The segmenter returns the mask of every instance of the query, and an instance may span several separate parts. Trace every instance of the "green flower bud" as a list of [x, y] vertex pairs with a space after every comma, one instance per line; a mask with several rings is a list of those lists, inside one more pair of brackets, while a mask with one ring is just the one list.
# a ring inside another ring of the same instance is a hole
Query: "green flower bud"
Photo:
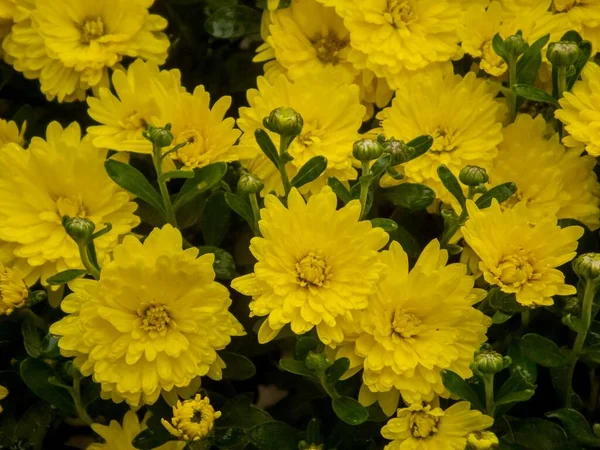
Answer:
[[580, 278], [591, 281], [598, 280], [600, 281], [600, 253], [587, 253], [580, 256], [574, 260], [572, 264], [575, 272]]
[[559, 67], [572, 66], [579, 58], [580, 54], [580, 50], [578, 46], [575, 42], [567, 41], [561, 41], [555, 42], [549, 44], [546, 54], [547, 57], [553, 66]]
[[298, 450], [308, 450], [310, 446], [309, 445], [306, 440], [301, 440], [298, 444]]
[[379, 142], [375, 140], [369, 139], [362, 139], [355, 142], [353, 148], [353, 156], [361, 162], [374, 160], [380, 157], [383, 153], [383, 149]]
[[460, 182], [467, 186], [471, 186], [475, 187], [488, 182], [489, 178], [486, 170], [478, 166], [471, 165], [467, 165], [461, 170], [459, 174], [459, 178]]
[[27, 307], [31, 307], [46, 300], [47, 299], [47, 295], [46, 291], [42, 290], [36, 290], [34, 291], [30, 291], [26, 300], [26, 305]]
[[263, 124], [269, 130], [283, 136], [296, 136], [300, 134], [304, 125], [302, 116], [293, 109], [285, 107], [281, 107], [274, 110], [270, 113], [269, 117], [264, 119]]
[[240, 176], [237, 187], [240, 193], [249, 194], [254, 194], [260, 192], [264, 188], [264, 184], [261, 179], [257, 176], [250, 173], [246, 171], [243, 171]]
[[162, 127], [158, 127], [150, 126], [147, 134], [147, 138], [156, 146], [160, 148], [167, 147], [171, 145], [173, 141], [174, 137], [171, 131], [171, 124], [169, 123]]
[[307, 356], [305, 360], [305, 364], [308, 369], [313, 370], [320, 370], [329, 367], [331, 363], [323, 353], [318, 353], [311, 351]]
[[519, 56], [523, 54], [527, 50], [529, 46], [528, 42], [522, 37], [522, 33], [520, 31], [516, 34], [508, 37], [504, 40], [504, 49], [506, 53], [514, 58]]
[[499, 372], [508, 367], [512, 362], [511, 358], [507, 356], [503, 356], [499, 353], [492, 350], [491, 346], [484, 344], [476, 355], [471, 365], [471, 369], [478, 375], [494, 374]]
[[592, 426], [592, 430], [595, 436], [600, 437], [600, 424], [596, 423]]
[[384, 152], [390, 154], [391, 158], [391, 164], [392, 166], [404, 163], [411, 160], [414, 153], [414, 148], [409, 147], [402, 141], [392, 138], [384, 144], [383, 148]]
[[580, 309], [580, 305], [579, 301], [577, 297], [569, 297], [564, 300], [563, 315], [568, 315], [570, 314], [576, 316], [580, 315], [581, 310]]
[[63, 216], [62, 220], [62, 224], [65, 229], [67, 233], [71, 238], [77, 242], [82, 241], [86, 241], [93, 235], [95, 228], [95, 224], [90, 220], [86, 218]]

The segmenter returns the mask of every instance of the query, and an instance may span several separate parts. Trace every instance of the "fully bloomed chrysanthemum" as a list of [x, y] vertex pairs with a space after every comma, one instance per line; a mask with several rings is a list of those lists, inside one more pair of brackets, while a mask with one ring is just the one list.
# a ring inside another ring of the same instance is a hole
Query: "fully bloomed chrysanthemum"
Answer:
[[[140, 422], [135, 411], [131, 410], [125, 413], [121, 426], [116, 420], [111, 420], [108, 426], [97, 423], [91, 425], [92, 429], [104, 440], [104, 443], [95, 443], [88, 446], [86, 450], [136, 450], [131, 442], [139, 433], [148, 428], [146, 422], [150, 415], [148, 415]], [[155, 448], [155, 450], [182, 450], [185, 446], [185, 442], [171, 441]]]
[[594, 172], [596, 161], [592, 156], [581, 156], [581, 148], [567, 149], [560, 143], [559, 136], [555, 134], [549, 138], [545, 136], [547, 125], [542, 116], [538, 116], [534, 119], [528, 115], [524, 114], [518, 116], [515, 122], [503, 130], [504, 139], [498, 148], [498, 154], [489, 170], [490, 184], [493, 186], [508, 182], [515, 182], [518, 189], [513, 198], [501, 205], [513, 207], [517, 202], [524, 202], [535, 217], [542, 219], [547, 216], [555, 216], [559, 218], [570, 218], [580, 220], [594, 230], [600, 226], [600, 185]]
[[552, 216], [539, 220], [532, 217], [525, 202], [519, 202], [513, 209], [502, 209], [495, 199], [489, 208], [479, 210], [473, 201], [468, 200], [467, 205], [469, 218], [461, 230], [465, 240], [480, 259], [479, 267], [488, 283], [498, 286], [503, 292], [516, 294], [516, 300], [523, 305], [531, 307], [552, 305], [554, 295], [576, 295], [576, 287], [565, 284], [564, 274], [556, 268], [574, 259], [578, 242], [584, 231], [582, 227], [572, 226], [561, 229], [556, 223], [556, 218]]
[[385, 107], [391, 98], [392, 93], [384, 79], [378, 79], [371, 70], [357, 68], [348, 58], [352, 50], [349, 32], [345, 27], [342, 19], [333, 8], [323, 6], [318, 0], [294, 0], [289, 8], [280, 9], [263, 15], [263, 25], [265, 44], [259, 48], [255, 61], [266, 61], [276, 59], [265, 65], [265, 75], [269, 81], [274, 81], [277, 75], [283, 71], [293, 80], [309, 74], [313, 74], [323, 70], [330, 70], [336, 77], [358, 85], [361, 89], [361, 99], [373, 114], [373, 103], [379, 107]]
[[69, 284], [75, 292], [63, 300], [62, 309], [69, 315], [51, 326], [51, 333], [61, 336], [59, 346], [64, 357], [76, 356], [74, 363], [85, 376], [92, 375], [94, 381], [101, 384], [103, 398], [111, 398], [117, 402], [125, 400], [132, 406], [154, 403], [162, 392], [186, 387], [197, 377], [206, 375], [214, 379], [220, 379], [225, 365], [216, 352], [229, 344], [232, 336], [244, 335], [243, 327], [228, 310], [231, 302], [227, 288], [216, 282], [213, 268], [214, 254], [208, 254], [198, 257], [198, 248], [183, 250], [181, 233], [169, 225], [159, 229], [155, 229], [142, 244], [136, 237], [128, 236], [114, 249], [113, 260], [103, 267], [99, 281], [82, 280]]
[[385, 450], [464, 450], [467, 443], [467, 438], [470, 433], [484, 430], [492, 425], [494, 421], [491, 417], [487, 416], [476, 410], [470, 410], [471, 405], [467, 402], [458, 402], [445, 410], [429, 405], [413, 404], [406, 408], [398, 409], [396, 418], [391, 418], [381, 431], [383, 437], [393, 441], [385, 446]]
[[[378, 401], [389, 415], [398, 406], [399, 393], [406, 403], [414, 403], [433, 400], [436, 395], [449, 396], [441, 381], [441, 370], [450, 369], [465, 378], [472, 376], [470, 365], [474, 353], [486, 339], [486, 332], [492, 320], [472, 306], [485, 297], [485, 291], [474, 288], [474, 278], [468, 275], [466, 266], [459, 263], [447, 265], [448, 255], [435, 240], [431, 242], [424, 250], [414, 267], [410, 271], [407, 254], [397, 242], [392, 242], [388, 251], [381, 252], [381, 261], [386, 267], [373, 295], [369, 298], [369, 306], [355, 319], [361, 325], [359, 330], [354, 329], [353, 340], [345, 343], [342, 347], [354, 347], [354, 353], [362, 359], [363, 383], [359, 398], [362, 403], [368, 405]], [[348, 357], [346, 348], [343, 353], [338, 353], [336, 357]]]
[[43, 283], [48, 276], [63, 270], [82, 267], [77, 246], [64, 229], [60, 219], [64, 216], [83, 217], [91, 220], [99, 231], [108, 222], [112, 224], [112, 230], [95, 241], [99, 260], [103, 261], [122, 236], [130, 232], [140, 221], [134, 213], [137, 206], [131, 199], [129, 194], [114, 183], [107, 175], [104, 166], [106, 151], [95, 148], [89, 139], [82, 139], [79, 124], [73, 123], [64, 129], [55, 121], [47, 127], [46, 140], [36, 137], [31, 140], [28, 150], [6, 145], [0, 153], [0, 246], [11, 244], [14, 256], [25, 259], [34, 270], [27, 276], [28, 284], [41, 276]]
[[[494, 99], [499, 89], [473, 73], [468, 73], [464, 78], [451, 73], [451, 67], [442, 67], [412, 77], [396, 91], [396, 96], [391, 106], [382, 111], [379, 116], [385, 136], [403, 140], [407, 142], [420, 135], [431, 135], [434, 140], [433, 145], [427, 153], [401, 166], [405, 174], [410, 180], [430, 186], [442, 200], [448, 201], [451, 197], [442, 185], [437, 174], [438, 165], [444, 164], [456, 174], [466, 165], [476, 165], [488, 168], [497, 153], [497, 147], [502, 139], [502, 127], [498, 117], [499, 103]], [[382, 186], [386, 187], [399, 183], [385, 175], [382, 179]]]
[[108, 88], [101, 87], [96, 95], [87, 97], [87, 102], [89, 106], [88, 113], [99, 125], [87, 127], [87, 131], [93, 138], [93, 142], [96, 147], [105, 148], [120, 151], [129, 151], [149, 153], [153, 150], [150, 142], [141, 135], [148, 125], [162, 126], [166, 123], [156, 123], [162, 102], [171, 101], [178, 91], [183, 90], [180, 80], [181, 75], [178, 69], [160, 71], [156, 64], [138, 59], [125, 70], [117, 69], [112, 76], [112, 84], [115, 94]]
[[335, 7], [337, 12], [344, 20], [344, 24], [350, 32], [350, 39], [353, 50], [349, 55], [349, 59], [355, 66], [372, 70], [377, 76], [386, 78], [390, 86], [395, 89], [401, 87], [404, 81], [404, 71], [421, 69], [433, 62], [448, 61], [457, 55], [459, 39], [458, 29], [463, 25], [463, 9], [459, 3], [446, 0], [385, 0], [375, 1], [353, 0], [318, 0], [327, 6]]
[[[272, 163], [261, 151], [256, 142], [254, 134], [256, 129], [263, 128], [263, 119], [269, 116], [272, 110], [283, 106], [292, 108], [302, 115], [304, 122], [302, 133], [294, 140], [289, 148], [289, 154], [295, 159], [286, 165], [290, 180], [308, 160], [315, 156], [324, 156], [328, 162], [326, 170], [319, 178], [303, 187], [302, 192], [318, 193], [326, 183], [328, 177], [334, 176], [342, 181], [353, 180], [358, 176], [352, 165], [352, 146], [359, 137], [359, 131], [366, 108], [360, 103], [358, 86], [345, 83], [327, 70], [316, 75], [309, 75], [293, 82], [284, 76], [279, 76], [275, 82], [271, 83], [263, 77], [257, 78], [258, 90], [250, 89], [247, 95], [249, 107], [240, 108], [238, 125], [243, 132], [237, 151], [241, 153], [243, 159], [242, 164], [251, 172], [259, 176], [265, 182], [264, 195], [274, 191], [278, 194], [283, 194], [283, 187], [279, 172]], [[274, 144], [279, 146], [279, 135], [269, 132]]]
[[20, 12], [15, 18], [16, 23], [3, 43], [5, 59], [28, 78], [40, 80], [42, 91], [50, 101], [57, 97], [59, 102], [84, 99], [89, 88], [101, 85], [108, 86], [108, 69], [114, 67], [125, 57], [139, 57], [160, 64], [164, 63], [169, 45], [168, 37], [162, 32], [168, 24], [165, 19], [148, 11], [154, 0], [16, 0]]
[[577, 147], [583, 144], [587, 152], [593, 156], [600, 156], [600, 66], [592, 62], [588, 62], [582, 72], [582, 79], [576, 82], [571, 92], [564, 92], [564, 96], [559, 102], [562, 108], [556, 110], [555, 115], [564, 125], [569, 134], [563, 141], [568, 147]]
[[375, 285], [383, 267], [379, 262], [378, 251], [388, 242], [389, 236], [381, 228], [372, 228], [370, 221], [359, 221], [360, 205], [358, 201], [353, 201], [337, 211], [337, 196], [327, 187], [306, 202], [297, 190], [293, 188], [289, 196], [287, 209], [274, 195], [267, 196], [259, 225], [263, 237], [252, 238], [250, 250], [257, 260], [253, 273], [234, 279], [231, 286], [241, 293], [252, 297], [250, 308], [252, 316], [268, 316], [261, 326], [258, 336], [259, 342], [265, 343], [275, 338], [287, 323], [297, 335], [307, 332], [315, 327], [320, 339], [327, 345], [342, 342], [343, 336], [340, 319], [352, 319], [352, 313], [364, 309], [368, 303], [368, 297]]
[[0, 119], [0, 149], [4, 146], [8, 144], [16, 144], [22, 147], [24, 144], [24, 138], [25, 126], [23, 125], [20, 130], [17, 124], [13, 121], [7, 121], [3, 119]]

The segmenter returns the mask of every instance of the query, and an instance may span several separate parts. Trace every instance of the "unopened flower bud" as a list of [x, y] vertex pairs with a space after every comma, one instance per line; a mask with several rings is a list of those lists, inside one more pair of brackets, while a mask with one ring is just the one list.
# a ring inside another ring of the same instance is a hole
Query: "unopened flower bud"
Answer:
[[77, 217], [72, 218], [68, 216], [63, 216], [62, 220], [62, 224], [65, 229], [67, 233], [73, 240], [77, 241], [85, 241], [89, 239], [93, 234], [95, 229], [95, 225], [90, 219]]
[[514, 58], [519, 56], [527, 50], [529, 46], [528, 42], [523, 38], [521, 33], [519, 31], [517, 34], [507, 37], [504, 41], [504, 49], [506, 53]]
[[269, 117], [264, 119], [263, 124], [269, 130], [283, 136], [296, 136], [300, 134], [304, 125], [302, 116], [293, 109], [285, 107], [281, 107], [274, 110], [270, 113]]
[[600, 437], [600, 424], [596, 423], [592, 426], [592, 430], [595, 436]]
[[489, 431], [476, 431], [468, 435], [467, 441], [469, 450], [494, 450], [499, 448], [499, 441], [497, 437], [493, 432]]
[[563, 314], [566, 315], [572, 315], [577, 316], [581, 313], [580, 307], [580, 303], [577, 297], [569, 297], [565, 299], [564, 303]]
[[489, 178], [486, 170], [478, 166], [468, 165], [461, 170], [459, 174], [459, 178], [460, 182], [467, 186], [471, 186], [475, 187], [488, 182]]
[[587, 253], [580, 256], [573, 261], [573, 268], [575, 272], [580, 278], [591, 281], [596, 280], [600, 280], [600, 253]]
[[369, 139], [362, 139], [355, 142], [353, 148], [353, 156], [361, 162], [374, 160], [380, 157], [383, 153], [383, 149], [379, 142], [375, 140]]
[[549, 44], [546, 54], [547, 57], [553, 66], [559, 67], [572, 66], [579, 58], [580, 54], [580, 50], [577, 44], [571, 41], [560, 41], [558, 42], [554, 42]]
[[317, 370], [324, 369], [330, 366], [331, 364], [327, 357], [322, 353], [311, 352], [310, 351], [305, 360], [305, 364], [308, 369], [313, 370]]
[[171, 124], [169, 123], [162, 127], [156, 127], [150, 126], [148, 133], [149, 140], [156, 146], [160, 148], [167, 147], [171, 145], [173, 141], [174, 137], [171, 131]]
[[264, 185], [261, 179], [257, 176], [250, 173], [246, 171], [243, 171], [240, 176], [237, 187], [239, 192], [245, 194], [254, 194], [259, 192], [263, 189]]
[[471, 369], [476, 373], [481, 375], [498, 373], [510, 365], [512, 362], [511, 358], [507, 356], [503, 356], [499, 353], [495, 351], [488, 345], [483, 345], [479, 352], [475, 356], [474, 360], [471, 364]]
[[409, 161], [414, 150], [411, 153], [411, 148], [406, 145], [403, 141], [397, 140], [392, 138], [384, 144], [383, 148], [385, 153], [388, 153], [391, 157], [391, 164], [392, 166], [400, 164]]

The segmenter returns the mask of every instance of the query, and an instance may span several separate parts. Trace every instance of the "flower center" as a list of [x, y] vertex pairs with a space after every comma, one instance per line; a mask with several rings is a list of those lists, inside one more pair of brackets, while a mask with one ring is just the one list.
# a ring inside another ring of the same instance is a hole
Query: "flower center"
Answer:
[[195, 409], [193, 415], [191, 419], [191, 422], [196, 423], [201, 423], [203, 415], [201, 409]]
[[56, 204], [58, 211], [59, 216], [62, 217], [67, 216], [71, 217], [86, 218], [86, 211], [82, 201], [81, 196], [72, 196], [70, 197], [60, 197], [56, 200]]
[[160, 332], [165, 331], [171, 321], [171, 319], [168, 313], [168, 308], [163, 305], [159, 305], [152, 303], [151, 304], [143, 306], [138, 310], [138, 315], [142, 320], [142, 324], [141, 328], [147, 331], [155, 331]]
[[455, 137], [453, 131], [450, 131], [442, 127], [438, 127], [432, 134], [434, 141], [432, 146], [431, 151], [438, 152], [451, 152], [456, 150], [457, 146], [454, 142]]
[[535, 258], [533, 253], [525, 251], [523, 248], [519, 247], [510, 254], [502, 258], [497, 268], [491, 271], [495, 278], [501, 286], [516, 293], [522, 286], [526, 284], [532, 279], [536, 278], [534, 271]]
[[208, 163], [206, 155], [207, 151], [206, 149], [207, 145], [204, 139], [198, 131], [193, 128], [180, 132], [172, 144], [177, 145], [183, 143], [187, 144], [170, 155], [171, 157], [180, 161], [188, 168], [200, 167], [205, 165]]
[[404, 338], [409, 338], [419, 333], [422, 328], [422, 320], [414, 314], [406, 311], [402, 308], [397, 308], [392, 315], [392, 330], [397, 335]]
[[84, 22], [81, 26], [81, 42], [84, 44], [88, 44], [92, 41], [98, 39], [104, 35], [104, 24], [101, 18], [97, 17], [96, 19], [89, 19]]
[[346, 39], [340, 39], [337, 35], [322, 33], [324, 34], [319, 34], [313, 42], [313, 45], [317, 52], [317, 58], [324, 63], [330, 63], [333, 65], [337, 65], [340, 61], [340, 52], [348, 46], [349, 41]]
[[439, 418], [424, 411], [413, 412], [410, 418], [410, 428], [412, 433], [415, 438], [421, 439], [425, 439], [435, 435], [438, 431]]
[[583, 2], [580, 0], [554, 0], [553, 5], [553, 9], [557, 12], [566, 12]]
[[387, 0], [387, 11], [384, 15], [388, 22], [392, 24], [396, 28], [403, 27], [407, 25], [412, 21], [413, 17], [413, 8], [412, 8], [409, 0]]
[[148, 124], [144, 118], [138, 113], [134, 110], [124, 121], [123, 126], [125, 129], [135, 131], [146, 129]]
[[326, 263], [325, 259], [311, 252], [305, 257], [300, 260], [295, 266], [297, 281], [303, 288], [308, 285], [317, 286], [323, 286], [327, 284], [331, 276], [331, 267]]

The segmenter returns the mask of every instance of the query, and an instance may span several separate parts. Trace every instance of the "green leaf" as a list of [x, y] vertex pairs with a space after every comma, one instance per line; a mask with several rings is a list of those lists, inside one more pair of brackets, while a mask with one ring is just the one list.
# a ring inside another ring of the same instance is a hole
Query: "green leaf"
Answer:
[[173, 204], [174, 209], [176, 210], [193, 199], [197, 196], [207, 191], [219, 183], [226, 173], [227, 171], [227, 164], [223, 162], [219, 162], [198, 169], [194, 169], [194, 177], [186, 181], [182, 187]]
[[352, 196], [350, 192], [341, 181], [334, 177], [329, 177], [327, 183], [328, 185], [338, 197], [341, 200], [345, 203], [352, 201]]
[[390, 201], [396, 205], [405, 207], [414, 210], [420, 210], [429, 207], [435, 199], [435, 192], [430, 188], [422, 184], [412, 183], [402, 183], [402, 184], [384, 190], [384, 196]]
[[350, 425], [359, 425], [365, 422], [369, 416], [368, 410], [356, 400], [350, 397], [340, 396], [342, 397], [335, 398], [332, 402], [333, 409], [338, 418]]
[[325, 373], [327, 382], [332, 384], [338, 381], [348, 370], [350, 366], [350, 359], [343, 357], [336, 360], [331, 366], [326, 369]]
[[221, 410], [222, 415], [218, 422], [219, 427], [229, 427], [245, 429], [251, 428], [255, 426], [272, 420], [270, 415], [262, 409], [257, 408], [251, 404], [253, 399], [253, 394], [242, 394], [226, 402]]
[[175, 171], [170, 171], [163, 174], [160, 177], [162, 181], [167, 181], [171, 179], [190, 179], [194, 178], [195, 175], [193, 171], [189, 170], [173, 170]]
[[40, 357], [43, 359], [58, 359], [61, 357], [60, 350], [58, 346], [59, 338], [49, 333], [43, 338], [41, 345], [41, 353]]
[[225, 351], [220, 351], [219, 355], [223, 360], [227, 366], [223, 370], [223, 378], [236, 381], [243, 381], [252, 378], [256, 373], [256, 368], [250, 359], [242, 355]]
[[246, 221], [253, 230], [254, 227], [254, 217], [252, 209], [249, 203], [239, 196], [229, 192], [225, 192], [225, 200], [228, 206]]
[[508, 63], [508, 57], [505, 51], [504, 46], [504, 41], [498, 32], [493, 36], [492, 41], [492, 47], [495, 53], [499, 56], [506, 62]]
[[570, 438], [574, 439], [579, 444], [597, 448], [600, 447], [600, 438], [594, 434], [587, 420], [581, 413], [574, 409], [566, 408], [561, 409], [546, 413], [546, 417], [558, 419], [566, 430]]
[[142, 173], [130, 165], [111, 159], [105, 160], [105, 169], [110, 178], [118, 185], [147, 203], [155, 209], [164, 215], [166, 214], [162, 200], [159, 194]]
[[298, 375], [314, 378], [314, 373], [308, 369], [303, 361], [299, 361], [292, 359], [286, 358], [280, 360], [279, 364], [282, 369], [288, 372]]
[[560, 40], [563, 41], [569, 41], [574, 42], [577, 44], [582, 43], [583, 39], [580, 34], [576, 31], [574, 30], [570, 30], [563, 35]]
[[204, 208], [202, 230], [203, 238], [207, 245], [212, 246], [219, 246], [227, 236], [229, 230], [231, 217], [231, 210], [226, 201], [224, 191], [219, 190], [213, 193], [208, 199]]
[[46, 279], [49, 285], [59, 285], [67, 283], [77, 278], [84, 276], [88, 271], [81, 269], [67, 269], [69, 270], [62, 271]]
[[510, 344], [508, 348], [507, 354], [512, 360], [509, 370], [512, 376], [517, 371], [529, 383], [533, 385], [537, 382], [537, 365], [527, 357], [522, 354], [520, 342], [513, 340]]
[[205, 31], [215, 38], [228, 39], [238, 38], [248, 34], [259, 32], [261, 16], [260, 12], [256, 9], [240, 5], [226, 6], [219, 9], [206, 20], [204, 26]]
[[511, 319], [514, 315], [515, 314], [505, 313], [501, 311], [497, 311], [492, 315], [492, 320], [494, 324], [502, 324], [506, 322]]
[[296, 175], [290, 182], [293, 187], [299, 188], [315, 180], [324, 172], [327, 167], [327, 159], [322, 156], [315, 156], [308, 161], [301, 167]]
[[542, 49], [548, 42], [550, 38], [550, 34], [546, 34], [531, 44], [521, 57], [517, 63], [517, 82], [520, 84], [533, 85], [537, 79], [542, 60], [541, 53]]
[[588, 41], [584, 41], [577, 43], [580, 50], [580, 55], [578, 59], [573, 66], [575, 70], [573, 74], [567, 78], [567, 90], [571, 90], [577, 80], [578, 80], [583, 69], [589, 60], [592, 54], [592, 44]]
[[475, 409], [483, 410], [484, 408], [481, 400], [476, 392], [464, 379], [454, 372], [447, 370], [443, 370], [441, 374], [444, 387], [451, 393], [457, 396], [461, 399], [470, 402]]
[[555, 98], [550, 94], [545, 91], [540, 89], [533, 86], [522, 84], [515, 84], [512, 88], [513, 92], [520, 96], [529, 100], [546, 103], [553, 105], [558, 107], [559, 105]]
[[516, 443], [524, 446], [532, 450], [564, 450], [567, 443], [566, 435], [562, 428], [554, 423], [543, 419], [531, 418], [513, 423], [512, 429]]
[[511, 198], [517, 190], [517, 185], [512, 182], [507, 182], [494, 187], [487, 191], [487, 192], [477, 199], [476, 204], [479, 209], [487, 208], [491, 205], [492, 199], [496, 199], [500, 203], [501, 203]]
[[279, 154], [275, 146], [270, 137], [266, 131], [262, 129], [256, 129], [254, 133], [256, 141], [262, 151], [273, 164], [279, 171]]
[[491, 307], [498, 311], [509, 314], [513, 314], [520, 313], [526, 310], [527, 308], [517, 302], [515, 294], [510, 294], [502, 292], [498, 287], [493, 287], [488, 293], [487, 299]]
[[29, 317], [26, 317], [22, 324], [22, 328], [21, 328], [23, 339], [24, 346], [29, 356], [33, 358], [40, 358], [42, 351], [42, 334], [40, 330], [34, 325], [34, 321]]
[[402, 226], [398, 226], [398, 229], [390, 233], [391, 239], [400, 243], [402, 247], [411, 258], [416, 258], [421, 254], [422, 248], [419, 242], [407, 229]]
[[318, 419], [314, 418], [310, 420], [310, 421], [307, 427], [307, 442], [310, 444], [317, 444], [321, 442], [322, 438], [320, 431], [320, 424]]
[[434, 140], [432, 136], [428, 135], [422, 135], [410, 141], [406, 145], [410, 148], [415, 150], [410, 152], [407, 159], [402, 162], [407, 162], [415, 159], [427, 152], [433, 144]]
[[300, 361], [304, 361], [310, 352], [313, 351], [318, 352], [322, 345], [319, 340], [314, 337], [310, 336], [300, 336], [297, 340], [295, 350], [296, 359]]
[[214, 444], [220, 449], [227, 449], [237, 447], [244, 444], [246, 439], [246, 432], [242, 429], [238, 428], [224, 427], [215, 427], [214, 432]]
[[595, 344], [584, 349], [581, 358], [583, 361], [594, 366], [600, 365], [600, 344]]
[[145, 429], [135, 436], [131, 443], [136, 449], [145, 450], [151, 450], [161, 446], [167, 442], [177, 440], [177, 438], [168, 432], [164, 426], [154, 427]]
[[372, 226], [381, 228], [385, 231], [389, 233], [390, 233], [398, 229], [398, 224], [394, 221], [390, 219], [380, 218], [374, 218], [376, 219], [371, 219]]
[[271, 421], [255, 426], [248, 431], [248, 435], [251, 443], [256, 446], [261, 450], [297, 450], [299, 440], [297, 430], [291, 426], [285, 423], [277, 421]]
[[585, 326], [581, 318], [575, 317], [570, 314], [566, 314], [568, 315], [563, 316], [561, 320], [564, 325], [568, 327], [573, 331], [578, 332], [576, 333], [584, 332], [585, 330]]
[[378, 158], [373, 164], [370, 169], [370, 176], [374, 179], [378, 178], [385, 172], [389, 165], [391, 161], [391, 155], [385, 154]]
[[27, 410], [20, 418], [13, 437], [16, 441], [25, 441], [32, 447], [24, 447], [32, 450], [43, 450], [43, 442], [53, 420], [54, 416], [51, 407], [45, 403], [37, 403], [27, 409]]
[[540, 365], [546, 367], [559, 367], [567, 364], [567, 359], [556, 344], [550, 340], [537, 334], [527, 334], [522, 337], [521, 344], [521, 348], [523, 355]]
[[535, 393], [536, 386], [527, 380], [520, 370], [516, 370], [511, 375], [504, 383], [496, 394], [495, 409], [495, 416], [499, 416], [504, 414], [516, 403], [529, 400]]
[[74, 416], [76, 413], [72, 397], [67, 390], [52, 385], [48, 380], [56, 375], [52, 369], [41, 360], [31, 358], [27, 358], [20, 364], [20, 374], [22, 379], [33, 392], [39, 397], [66, 414]]
[[495, 407], [512, 404], [520, 402], [528, 401], [535, 394], [535, 390], [531, 389], [526, 389], [522, 391], [513, 392], [509, 393], [495, 401]]
[[459, 182], [455, 175], [444, 165], [440, 165], [437, 170], [438, 175], [441, 181], [448, 191], [454, 196], [463, 209], [465, 207], [466, 199], [465, 195]]
[[216, 256], [213, 263], [213, 267], [217, 279], [222, 280], [231, 280], [238, 276], [236, 269], [235, 262], [232, 255], [228, 252], [222, 249], [212, 246], [199, 246], [199, 256], [208, 253], [212, 253]]

